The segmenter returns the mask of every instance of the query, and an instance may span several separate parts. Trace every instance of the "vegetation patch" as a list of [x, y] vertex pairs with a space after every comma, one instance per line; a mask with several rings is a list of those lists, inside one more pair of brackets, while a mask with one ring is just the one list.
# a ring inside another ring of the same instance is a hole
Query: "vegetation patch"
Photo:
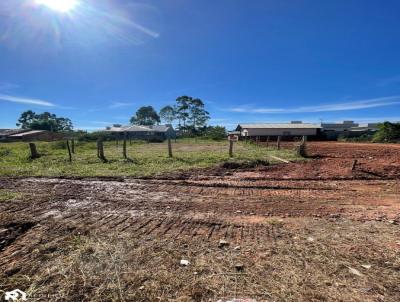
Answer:
[[78, 142], [75, 147], [75, 154], [72, 154], [72, 162], [69, 162], [67, 150], [62, 148], [64, 142], [36, 142], [37, 150], [41, 157], [34, 160], [29, 160], [29, 147], [27, 143], [6, 143], [0, 144], [0, 148], [5, 148], [13, 152], [7, 156], [0, 158], [0, 175], [11, 176], [132, 176], [137, 177], [154, 175], [187, 170], [195, 168], [205, 168], [217, 166], [223, 163], [231, 167], [253, 167], [266, 164], [270, 154], [289, 160], [301, 160], [294, 150], [278, 150], [243, 142], [235, 143], [233, 157], [229, 157], [228, 151], [229, 145], [227, 141], [219, 141], [199, 139], [180, 139], [172, 143], [173, 158], [168, 158], [168, 152], [167, 143], [149, 143], [141, 141], [133, 142], [127, 146], [127, 156], [132, 161], [128, 161], [123, 158], [123, 148], [121, 142], [111, 141], [104, 142], [104, 152], [108, 163], [104, 163], [97, 158], [96, 142]]
[[381, 124], [380, 123], [378, 132], [376, 132], [373, 138], [374, 143], [375, 142], [399, 142], [400, 140], [400, 123], [397, 123], [385, 122]]
[[337, 141], [350, 142], [363, 142], [386, 143], [396, 143], [400, 142], [400, 123], [385, 122], [378, 125], [378, 131], [374, 132], [369, 132], [364, 134], [360, 136], [354, 137], [349, 136], [349, 133], [340, 135]]
[[17, 192], [13, 192], [8, 190], [2, 189], [0, 189], [0, 202], [12, 201], [13, 200], [22, 196], [22, 194]]

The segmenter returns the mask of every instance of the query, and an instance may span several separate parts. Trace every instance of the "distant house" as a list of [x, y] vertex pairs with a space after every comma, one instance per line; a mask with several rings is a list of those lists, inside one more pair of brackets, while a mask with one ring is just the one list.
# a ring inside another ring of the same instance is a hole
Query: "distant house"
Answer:
[[50, 141], [60, 139], [64, 138], [62, 134], [43, 130], [18, 129], [0, 129], [0, 140], [3, 141], [36, 141], [34, 140]]
[[164, 140], [168, 138], [176, 138], [176, 133], [172, 126], [173, 125], [152, 125], [148, 126], [136, 125], [128, 125], [124, 126], [120, 125], [115, 125], [111, 127], [107, 127], [105, 131], [108, 132], [114, 133], [117, 137], [122, 138], [126, 134], [129, 139], [133, 139], [156, 140]]
[[378, 123], [370, 123], [365, 125], [361, 125], [352, 121], [344, 121], [341, 123], [321, 123], [322, 135], [327, 139], [336, 139], [340, 136], [347, 137], [357, 137], [361, 136], [365, 134], [372, 134], [378, 130]]
[[7, 140], [8, 137], [14, 134], [16, 134], [28, 131], [29, 130], [19, 129], [0, 129], [0, 141], [4, 141]]
[[321, 127], [318, 125], [307, 123], [303, 123], [300, 121], [294, 121], [290, 123], [271, 123], [249, 124], [240, 124], [236, 127], [236, 131], [240, 131], [241, 137], [258, 138], [262, 141], [268, 137], [272, 138], [278, 136], [291, 138], [295, 137], [306, 136], [317, 136], [318, 132]]

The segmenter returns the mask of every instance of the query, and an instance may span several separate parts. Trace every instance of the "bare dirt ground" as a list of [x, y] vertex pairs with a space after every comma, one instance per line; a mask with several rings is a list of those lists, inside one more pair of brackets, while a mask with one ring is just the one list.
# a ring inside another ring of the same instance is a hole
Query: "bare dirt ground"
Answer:
[[[151, 179], [118, 178], [100, 179], [0, 178], [0, 189], [21, 193], [21, 197], [9, 202], [0, 203], [0, 292], [18, 288], [25, 290], [32, 301], [83, 301], [213, 301], [235, 299], [252, 299], [259, 301], [400, 301], [400, 145], [388, 145], [309, 142], [307, 150], [310, 158], [304, 162], [240, 169], [217, 168], [179, 173]], [[180, 265], [181, 259], [189, 260], [189, 266]]]

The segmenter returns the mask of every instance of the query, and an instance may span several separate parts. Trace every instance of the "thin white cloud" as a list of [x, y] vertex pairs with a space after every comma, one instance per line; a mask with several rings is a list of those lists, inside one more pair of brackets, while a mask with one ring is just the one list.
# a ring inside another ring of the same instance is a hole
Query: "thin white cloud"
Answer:
[[109, 107], [110, 109], [114, 109], [124, 107], [132, 106], [134, 105], [133, 103], [125, 102], [113, 102]]
[[303, 106], [295, 108], [256, 108], [248, 106], [244, 106], [232, 108], [227, 111], [236, 112], [266, 114], [276, 114], [299, 113], [306, 113], [327, 112], [342, 111], [355, 110], [387, 106], [400, 104], [400, 96], [392, 96], [390, 97], [385, 97], [370, 99], [339, 103], [318, 105], [312, 106]]
[[12, 96], [3, 94], [0, 94], [0, 101], [4, 101], [8, 102], [24, 104], [36, 105], [43, 106], [51, 107], [55, 107], [56, 105], [50, 102], [44, 100], [38, 99], [29, 98], [23, 97]]

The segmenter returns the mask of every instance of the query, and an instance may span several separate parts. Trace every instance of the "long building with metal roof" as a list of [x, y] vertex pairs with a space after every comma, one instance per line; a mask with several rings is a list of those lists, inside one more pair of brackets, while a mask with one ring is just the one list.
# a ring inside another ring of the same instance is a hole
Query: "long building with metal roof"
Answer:
[[285, 137], [308, 136], [316, 136], [318, 132], [321, 127], [319, 125], [308, 123], [304, 123], [297, 121], [289, 123], [270, 123], [244, 124], [240, 124], [236, 127], [236, 131], [240, 131], [242, 137], [268, 137], [281, 136]]

